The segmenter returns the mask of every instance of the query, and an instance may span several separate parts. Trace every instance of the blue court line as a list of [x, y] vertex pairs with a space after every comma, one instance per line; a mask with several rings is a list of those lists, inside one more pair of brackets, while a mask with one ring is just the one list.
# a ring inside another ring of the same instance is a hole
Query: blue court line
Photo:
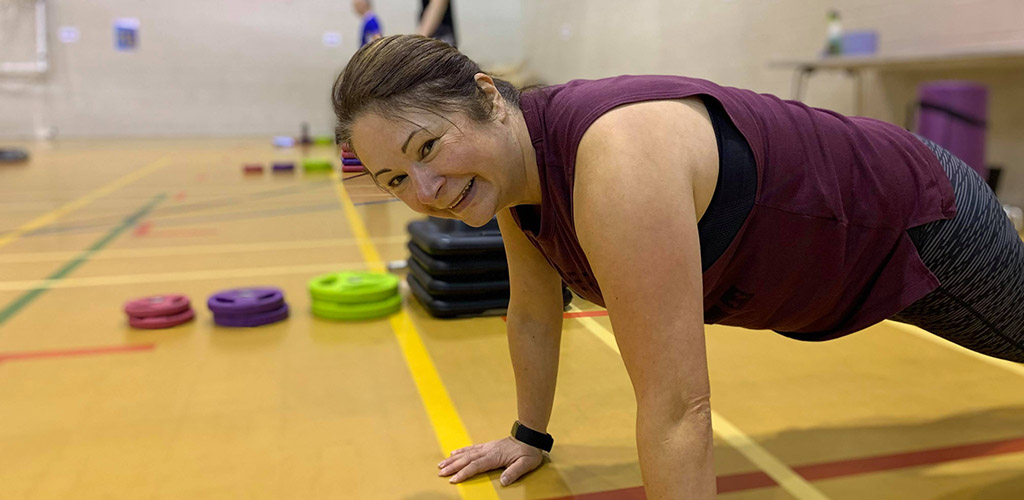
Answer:
[[[330, 179], [306, 184], [283, 187], [240, 196], [234, 196], [176, 206], [166, 207], [154, 210], [151, 215], [186, 214], [190, 212], [200, 212], [207, 209], [234, 205], [251, 200], [276, 197], [302, 191], [330, 187]], [[37, 236], [56, 233], [72, 232], [84, 229], [105, 228], [117, 222], [118, 218], [115, 214], [114, 216], [104, 216], [77, 221], [61, 225], [53, 225], [28, 232], [24, 236]], [[1, 230], [0, 236], [14, 231], [12, 230]]]
[[[241, 213], [191, 216], [167, 220], [161, 220], [155, 212], [153, 220], [161, 226], [177, 226], [238, 220], [265, 218], [293, 214], [336, 211], [338, 207], [334, 204], [323, 204], [268, 210], [261, 210]], [[107, 224], [88, 224], [90, 225], [67, 226], [48, 228], [44, 228], [37, 232], [27, 233], [26, 236], [41, 236], [49, 234], [61, 233], [63, 234], [87, 231], [108, 226]]]
[[352, 205], [357, 206], [372, 205], [377, 204], [381, 204], [394, 202], [401, 201], [396, 198], [388, 198], [390, 199], [363, 202], [355, 203]]
[[52, 283], [65, 277], [85, 262], [94, 254], [106, 246], [127, 229], [132, 227], [158, 204], [166, 198], [166, 193], [161, 193], [153, 198], [145, 205], [122, 221], [120, 225], [95, 242], [90, 247], [46, 278], [43, 284], [26, 292], [0, 310], [0, 326], [50, 288]]

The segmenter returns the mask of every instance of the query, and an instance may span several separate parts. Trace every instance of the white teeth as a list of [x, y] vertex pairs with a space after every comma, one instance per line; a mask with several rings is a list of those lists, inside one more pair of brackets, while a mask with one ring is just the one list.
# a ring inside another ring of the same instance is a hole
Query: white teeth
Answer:
[[453, 208], [460, 203], [466, 194], [472, 186], [474, 182], [474, 179], [471, 180], [460, 194], [458, 198], [448, 207], [449, 210]]

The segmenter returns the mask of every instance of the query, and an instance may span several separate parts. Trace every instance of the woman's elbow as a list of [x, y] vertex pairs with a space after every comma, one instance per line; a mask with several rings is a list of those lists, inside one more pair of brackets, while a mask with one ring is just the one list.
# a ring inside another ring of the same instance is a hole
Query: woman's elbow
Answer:
[[666, 425], [671, 426], [677, 425], [681, 422], [706, 423], [710, 428], [711, 418], [710, 392], [704, 391], [694, 394], [668, 394], [642, 398], [638, 398], [638, 418], [645, 420], [656, 426]]

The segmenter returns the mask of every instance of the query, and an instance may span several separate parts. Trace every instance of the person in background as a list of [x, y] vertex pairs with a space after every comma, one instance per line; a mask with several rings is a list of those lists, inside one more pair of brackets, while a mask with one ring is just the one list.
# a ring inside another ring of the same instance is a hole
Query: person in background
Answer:
[[362, 19], [361, 42], [361, 46], [365, 45], [383, 36], [381, 27], [377, 17], [373, 11], [369, 0], [352, 0], [353, 9]]
[[440, 40], [445, 42], [454, 47], [457, 47], [457, 41], [455, 33], [453, 17], [453, 8], [450, 0], [422, 0], [422, 6], [419, 23], [417, 29], [417, 34]]

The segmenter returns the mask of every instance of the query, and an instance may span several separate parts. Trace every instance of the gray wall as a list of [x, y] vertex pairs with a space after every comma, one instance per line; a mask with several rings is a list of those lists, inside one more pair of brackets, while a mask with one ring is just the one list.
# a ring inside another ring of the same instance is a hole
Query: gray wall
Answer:
[[[928, 51], [950, 51], [991, 47], [1018, 47], [1022, 57], [1016, 66], [966, 71], [892, 71], [867, 74], [863, 114], [903, 125], [906, 107], [914, 100], [918, 83], [935, 79], [971, 79], [990, 86], [990, 131], [988, 143], [988, 163], [1006, 167], [999, 195], [1006, 201], [1024, 206], [1024, 0], [630, 0], [523, 0], [524, 35], [527, 61], [542, 80], [553, 83], [576, 78], [592, 78], [630, 73], [680, 74], [710, 79], [719, 83], [790, 97], [792, 71], [769, 68], [771, 59], [815, 57], [824, 45], [827, 11], [835, 7], [842, 13], [844, 30], [875, 28], [880, 34], [880, 51], [891, 54]], [[810, 104], [850, 114], [854, 112], [854, 84], [844, 73], [819, 73], [812, 78], [804, 100]]]
[[[173, 2], [48, 0], [51, 71], [42, 78], [0, 77], [0, 137], [34, 137], [55, 126], [60, 137], [105, 136], [191, 136], [269, 134], [297, 134], [300, 121], [309, 122], [316, 134], [330, 133], [334, 124], [328, 97], [334, 77], [357, 48], [360, 23], [347, 0], [178, 0]], [[520, 3], [494, 0], [454, 1], [461, 49], [484, 64], [509, 64], [523, 59]], [[34, 54], [33, 3], [29, 0], [0, 1], [0, 62], [30, 60]], [[376, 0], [375, 7], [388, 34], [413, 32], [419, 8], [418, 0]], [[137, 17], [141, 23], [138, 49], [133, 52], [114, 51], [113, 21], [121, 17]], [[57, 38], [58, 26], [78, 26], [82, 37], [77, 44], [63, 44]], [[324, 47], [321, 38], [325, 31], [341, 32], [344, 40], [339, 47]]]

